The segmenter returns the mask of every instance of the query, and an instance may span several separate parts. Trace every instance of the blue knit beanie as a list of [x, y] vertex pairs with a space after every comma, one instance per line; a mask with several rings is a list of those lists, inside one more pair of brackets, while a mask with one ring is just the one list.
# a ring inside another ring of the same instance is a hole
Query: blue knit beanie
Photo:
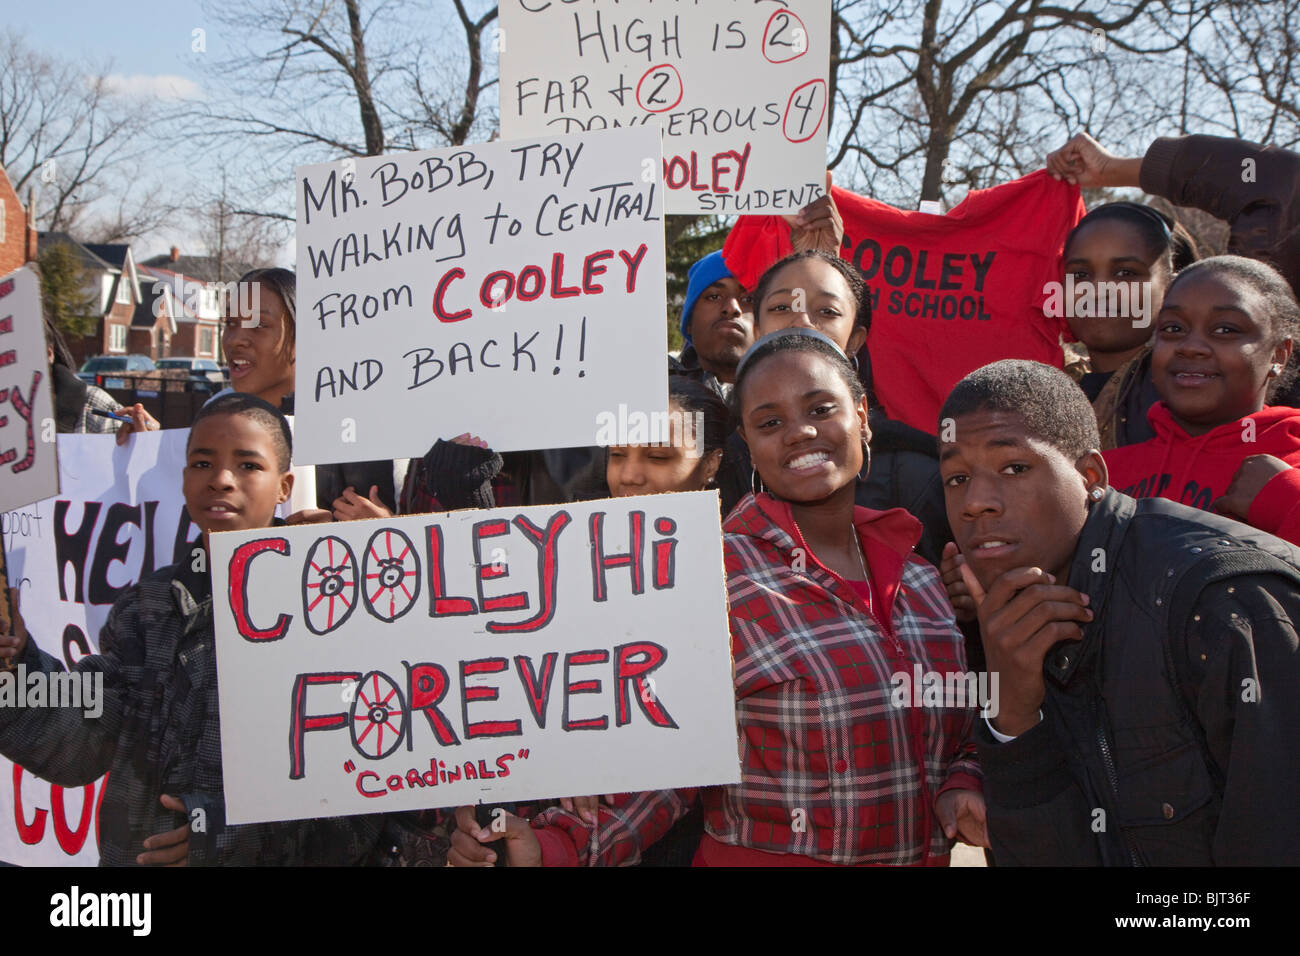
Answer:
[[687, 345], [691, 344], [691, 336], [689, 331], [690, 319], [695, 303], [706, 288], [721, 279], [733, 277], [724, 260], [720, 249], [703, 257], [694, 263], [688, 271], [688, 285], [681, 317], [681, 333]]

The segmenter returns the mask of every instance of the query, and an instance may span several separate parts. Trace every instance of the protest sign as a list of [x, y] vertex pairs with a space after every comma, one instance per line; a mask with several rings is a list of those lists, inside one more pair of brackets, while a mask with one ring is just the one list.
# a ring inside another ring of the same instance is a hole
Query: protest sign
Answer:
[[[3, 514], [3, 539], [11, 586], [19, 588], [22, 613], [33, 643], [69, 666], [98, 650], [98, 635], [116, 598], [146, 572], [189, 558], [199, 534], [184, 509], [181, 480], [188, 429], [137, 433], [126, 447], [117, 446], [112, 435], [58, 435], [61, 494]], [[0, 860], [23, 865], [94, 865], [98, 859], [98, 825], [95, 817], [106, 779], [81, 787], [64, 788], [49, 783], [0, 757]]]
[[497, 45], [500, 56], [500, 123], [505, 137], [531, 137], [640, 125], [662, 128], [667, 213], [792, 213], [824, 194], [828, 114], [827, 85], [831, 33], [829, 0], [789, 0], [774, 7], [745, 0], [710, 0], [708, 4], [634, 0], [593, 0], [581, 4], [502, 0]]
[[227, 820], [242, 823], [586, 794], [739, 782], [735, 704], [717, 494], [697, 492], [536, 507], [483, 510], [215, 534], [211, 543]]
[[597, 415], [622, 403], [649, 412], [666, 408], [666, 363], [647, 359], [666, 352], [664, 244], [659, 140], [653, 129], [637, 128], [590, 135], [396, 154], [297, 169], [298, 306], [295, 462], [314, 463], [422, 456], [437, 439], [471, 431], [499, 451], [593, 445]]
[[0, 513], [52, 496], [59, 489], [53, 407], [47, 351], [43, 327], [38, 277], [25, 267], [0, 279], [0, 477]]

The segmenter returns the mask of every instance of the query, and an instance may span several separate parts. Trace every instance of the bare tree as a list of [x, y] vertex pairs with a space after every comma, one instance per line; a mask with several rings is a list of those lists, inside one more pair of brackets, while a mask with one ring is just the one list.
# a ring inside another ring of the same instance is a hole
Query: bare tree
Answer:
[[[1212, 0], [1183, 0], [1180, 18], [1172, 0], [1141, 0], [1064, 5], [1040, 0], [946, 2], [942, 0], [895, 0], [886, 4], [836, 0], [832, 60], [834, 104], [830, 166], [848, 161], [888, 199], [919, 180], [921, 199], [940, 199], [945, 181], [987, 186], [986, 176], [1025, 171], [1026, 165], [1041, 163], [1043, 133], [1062, 119], [1114, 104], [1125, 90], [1140, 89], [1134, 67], [1174, 54], [1206, 17]], [[1099, 60], [1098, 46], [1127, 63], [1123, 70]], [[1070, 90], [1091, 84], [1093, 95], [1072, 103]], [[960, 167], [956, 177], [945, 167]], [[952, 162], [955, 146], [961, 162]]]
[[[38, 189], [37, 222], [43, 229], [71, 228], [90, 205], [121, 184], [113, 178], [118, 173], [133, 169], [149, 148], [142, 136], [154, 114], [149, 104], [134, 102], [113, 92], [106, 67], [91, 73], [33, 51], [19, 35], [9, 31], [0, 38], [0, 163], [21, 196], [29, 185]], [[139, 214], [138, 210], [123, 208], [124, 222]]]
[[292, 222], [288, 173], [293, 165], [405, 149], [423, 149], [487, 138], [495, 124], [495, 108], [483, 102], [496, 78], [484, 78], [488, 33], [497, 13], [494, 5], [466, 0], [439, 0], [434, 4], [406, 0], [210, 0], [212, 16], [245, 39], [246, 56], [213, 68], [212, 88], [219, 92], [192, 118], [207, 142], [222, 150], [224, 167], [232, 172], [228, 195], [231, 216], [265, 220], [258, 228], [265, 232], [265, 221]]
[[205, 254], [216, 259], [217, 281], [230, 281], [238, 278], [244, 269], [271, 264], [288, 236], [286, 224], [277, 218], [249, 214], [240, 208], [229, 183], [228, 177], [223, 170], [218, 188], [192, 207], [193, 214], [201, 225], [200, 233]]
[[[393, 149], [413, 149], [464, 143], [473, 131], [481, 131], [482, 95], [496, 81], [483, 79], [485, 41], [497, 8], [480, 3], [483, 12], [471, 12], [466, 0], [441, 0], [435, 5], [449, 21], [440, 24], [427, 4], [406, 0], [241, 0], [212, 4], [213, 15], [226, 26], [250, 38], [250, 52], [232, 64], [224, 64], [214, 80], [228, 84], [232, 97], [203, 116], [222, 133], [232, 132], [270, 143], [279, 154], [299, 161], [377, 154]], [[459, 86], [460, 93], [448, 96], [441, 91]], [[454, 73], [464, 72], [458, 84], [449, 81]]]
[[[461, 145], [469, 141], [470, 134], [476, 130], [482, 133], [496, 126], [496, 109], [479, 104], [482, 95], [497, 84], [497, 79], [483, 80], [485, 32], [497, 17], [498, 9], [494, 5], [476, 19], [470, 15], [463, 0], [452, 1], [464, 34], [464, 50], [467, 58], [463, 81], [458, 84], [453, 74], [460, 64], [446, 64], [447, 43], [438, 43], [430, 55], [428, 44], [422, 44], [413, 65], [407, 72], [418, 110], [406, 117], [408, 130], [413, 137], [421, 131], [431, 131], [441, 141], [449, 145]], [[443, 89], [459, 90], [457, 95], [444, 95], [436, 91]]]
[[1199, 129], [1294, 148], [1300, 141], [1300, 0], [1262, 0], [1254, 3], [1223, 3], [1219, 15], [1205, 25], [1187, 52], [1190, 85], [1194, 76], [1200, 94], [1191, 113]]

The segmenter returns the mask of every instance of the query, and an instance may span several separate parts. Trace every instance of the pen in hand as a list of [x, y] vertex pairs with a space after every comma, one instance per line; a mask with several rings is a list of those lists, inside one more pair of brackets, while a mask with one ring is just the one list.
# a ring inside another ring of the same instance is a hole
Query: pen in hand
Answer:
[[121, 422], [130, 424], [134, 421], [128, 416], [127, 416], [94, 408], [89, 411], [95, 415]]

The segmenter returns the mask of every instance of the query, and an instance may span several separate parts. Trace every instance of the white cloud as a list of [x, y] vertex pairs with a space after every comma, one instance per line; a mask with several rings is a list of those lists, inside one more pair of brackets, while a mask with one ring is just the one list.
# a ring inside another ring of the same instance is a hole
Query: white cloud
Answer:
[[110, 74], [105, 78], [108, 89], [115, 93], [143, 98], [171, 100], [199, 98], [202, 94], [201, 87], [189, 79], [180, 75], [162, 74], [153, 75], [143, 74], [124, 75], [120, 74]]

